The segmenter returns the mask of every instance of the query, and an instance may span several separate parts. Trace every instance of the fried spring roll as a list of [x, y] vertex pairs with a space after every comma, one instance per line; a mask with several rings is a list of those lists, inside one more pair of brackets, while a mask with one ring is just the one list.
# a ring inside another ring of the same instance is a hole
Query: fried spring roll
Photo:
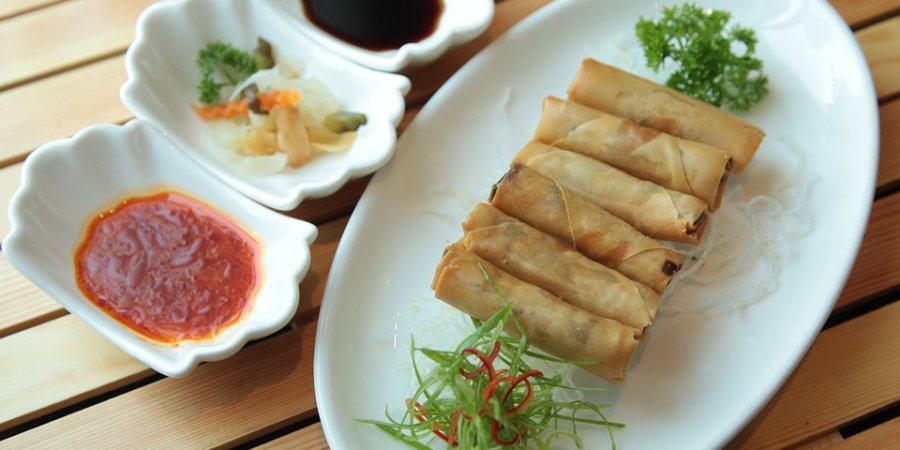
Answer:
[[659, 130], [678, 137], [711, 145], [726, 151], [735, 161], [734, 173], [741, 173], [753, 158], [765, 135], [761, 129], [724, 110], [654, 82], [591, 59], [584, 59], [575, 78], [568, 89], [569, 99], [596, 109], [637, 122], [642, 125]]
[[695, 196], [706, 202], [712, 212], [719, 206], [727, 178], [733, 164], [730, 156], [722, 150], [703, 143], [681, 139], [654, 129], [641, 126], [630, 120], [624, 119], [571, 101], [567, 101], [554, 97], [544, 99], [542, 115], [535, 133], [535, 140], [597, 159], [639, 178], [652, 181], [664, 187]]
[[604, 163], [571, 151], [564, 150], [537, 142], [530, 142], [514, 158], [513, 163], [524, 165], [567, 188], [586, 197], [614, 215], [631, 224], [634, 228], [652, 238], [696, 244], [706, 227], [707, 204], [696, 197], [667, 189], [649, 181], [639, 179]]
[[661, 296], [645, 285], [634, 281], [622, 274], [588, 258], [555, 238], [507, 215], [489, 204], [479, 203], [470, 214], [462, 226], [466, 233], [461, 242], [468, 251], [490, 262], [510, 274], [545, 290], [570, 304], [595, 315], [616, 321], [640, 331], [651, 324], [661, 303]]
[[[601, 318], [570, 305], [544, 290], [511, 275], [469, 252], [458, 243], [448, 248], [437, 268], [432, 285], [437, 298], [462, 311], [480, 320], [486, 320], [504, 306], [504, 299], [511, 304], [514, 313], [521, 324], [525, 335], [531, 344], [553, 355], [566, 360], [598, 362], [580, 366], [592, 373], [614, 382], [623, 382], [626, 369], [638, 343], [637, 330], [612, 320]], [[509, 321], [505, 330], [516, 337], [519, 333], [513, 322]], [[502, 299], [495, 290], [494, 285], [503, 295]], [[490, 279], [481, 271], [482, 267]]]
[[552, 235], [567, 243], [586, 256], [616, 270], [632, 279], [648, 286], [658, 293], [662, 293], [682, 264], [683, 257], [680, 252], [642, 234], [625, 222], [609, 213], [594, 203], [524, 166], [516, 165], [494, 186], [490, 201], [496, 208], [544, 232]]

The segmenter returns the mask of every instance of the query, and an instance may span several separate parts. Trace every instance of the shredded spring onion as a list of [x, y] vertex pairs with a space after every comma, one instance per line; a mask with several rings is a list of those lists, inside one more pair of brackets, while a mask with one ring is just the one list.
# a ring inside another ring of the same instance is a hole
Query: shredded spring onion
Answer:
[[[502, 334], [508, 320], [519, 326], [509, 304], [485, 322], [472, 321], [476, 324], [474, 332], [460, 341], [453, 351], [417, 347], [411, 338], [412, 365], [417, 387], [411, 397], [405, 401], [405, 409], [398, 418], [386, 411], [386, 420], [358, 419], [359, 422], [373, 425], [413, 448], [427, 449], [439, 439], [453, 447], [472, 449], [488, 449], [499, 448], [522, 449], [530, 448], [549, 449], [560, 438], [568, 439], [576, 448], [584, 448], [578, 432], [578, 426], [593, 426], [605, 428], [615, 449], [612, 430], [624, 426], [607, 420], [602, 410], [610, 405], [577, 400], [559, 401], [554, 394], [559, 391], [584, 389], [571, 387], [557, 374], [547, 374], [529, 364], [528, 360], [542, 360], [557, 364], [566, 362], [532, 350], [524, 337], [516, 338]], [[431, 371], [424, 372], [414, 358], [417, 354], [425, 357], [435, 365]]]

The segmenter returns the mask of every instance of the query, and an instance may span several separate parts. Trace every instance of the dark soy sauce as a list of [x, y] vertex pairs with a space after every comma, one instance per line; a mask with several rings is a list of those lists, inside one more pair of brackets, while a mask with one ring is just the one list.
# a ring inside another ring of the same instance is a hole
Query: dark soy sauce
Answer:
[[443, 0], [301, 0], [305, 15], [312, 23], [332, 35], [348, 43], [371, 50], [378, 51], [396, 49], [407, 43], [417, 42], [427, 37], [435, 31], [443, 8]]

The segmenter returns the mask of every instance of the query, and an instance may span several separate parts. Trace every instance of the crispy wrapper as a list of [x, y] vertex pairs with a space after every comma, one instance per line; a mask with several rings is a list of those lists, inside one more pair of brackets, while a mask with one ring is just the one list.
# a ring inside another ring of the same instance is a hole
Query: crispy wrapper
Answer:
[[[504, 301], [509, 302], [517, 319], [521, 323], [525, 335], [531, 344], [557, 357], [572, 361], [591, 361], [581, 367], [612, 382], [624, 381], [625, 372], [638, 343], [638, 330], [615, 321], [598, 317], [573, 306], [544, 290], [515, 277], [473, 254], [457, 243], [448, 247], [436, 270], [432, 286], [438, 299], [480, 320], [486, 320], [504, 306]], [[508, 321], [505, 331], [517, 337], [519, 332], [513, 321]]]
[[514, 158], [513, 163], [526, 166], [565, 187], [580, 194], [609, 212], [627, 222], [640, 232], [652, 238], [694, 244], [701, 238], [707, 222], [707, 204], [698, 198], [690, 195], [664, 188], [655, 183], [637, 178], [609, 165], [580, 154], [533, 141], [525, 146]]
[[648, 286], [658, 293], [662, 293], [682, 264], [684, 256], [676, 250], [644, 235], [625, 222], [609, 213], [594, 203], [526, 167], [518, 165], [513, 167], [494, 187], [490, 201], [497, 208], [537, 229], [561, 239], [589, 258], [616, 270], [632, 279]]
[[734, 173], [741, 173], [753, 158], [765, 135], [761, 129], [724, 110], [676, 91], [667, 87], [592, 59], [584, 59], [568, 91], [569, 99], [599, 110], [634, 121], [642, 125], [682, 138], [707, 144], [722, 149], [734, 159]]
[[509, 216], [489, 204], [479, 202], [463, 224], [465, 235], [461, 241], [466, 249], [512, 275], [547, 291], [570, 304], [595, 315], [616, 321], [641, 331], [651, 324], [661, 304], [661, 296], [650, 288], [629, 278], [614, 270], [588, 258], [556, 238], [551, 236]]
[[695, 196], [706, 202], [712, 212], [719, 206], [728, 176], [733, 164], [730, 156], [720, 149], [699, 142], [689, 141], [577, 103], [548, 96], [544, 101], [542, 115], [534, 136], [535, 140], [597, 159], [641, 179], [652, 181], [666, 188]]

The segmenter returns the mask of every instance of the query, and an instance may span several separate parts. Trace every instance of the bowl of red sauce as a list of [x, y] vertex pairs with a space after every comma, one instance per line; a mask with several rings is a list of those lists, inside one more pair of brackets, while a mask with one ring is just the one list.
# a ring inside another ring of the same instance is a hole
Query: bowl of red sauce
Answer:
[[120, 348], [162, 374], [174, 377], [185, 376], [201, 362], [219, 360], [234, 354], [250, 340], [266, 336], [286, 326], [297, 309], [300, 282], [310, 266], [309, 246], [317, 234], [314, 225], [276, 213], [242, 196], [176, 149], [169, 139], [149, 122], [135, 120], [124, 126], [102, 125], [89, 128], [68, 139], [50, 143], [33, 152], [25, 162], [21, 185], [11, 201], [9, 211], [11, 230], [1, 246], [7, 259], [22, 274]]

